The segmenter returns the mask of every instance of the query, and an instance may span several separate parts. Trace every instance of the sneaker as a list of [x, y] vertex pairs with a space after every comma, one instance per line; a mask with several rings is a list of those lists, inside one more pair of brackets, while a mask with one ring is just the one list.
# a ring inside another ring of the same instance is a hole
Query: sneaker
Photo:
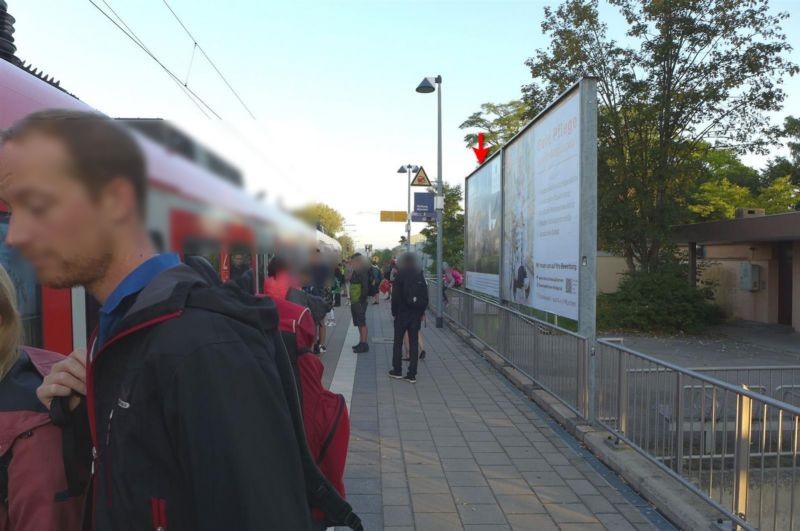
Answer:
[[316, 354], [320, 354], [320, 345], [317, 343], [315, 343], [312, 349], [313, 353]]
[[320, 345], [318, 348], [319, 354], [326, 353], [326, 347], [324, 345]]
[[379, 303], [379, 301], [375, 301], [371, 304], [376, 305], [380, 304]]
[[397, 379], [402, 379], [403, 377], [402, 372], [400, 371], [391, 370], [388, 374], [390, 378]]
[[409, 361], [411, 360], [410, 356], [404, 356], [400, 359], [403, 361]]
[[409, 383], [415, 384], [416, 382], [416, 377], [414, 376], [406, 375], [403, 379]]
[[419, 354], [419, 358], [420, 360], [425, 359], [426, 355], [426, 351], [424, 350], [422, 350]]
[[360, 343], [359, 345], [353, 348], [353, 352], [356, 353], [360, 353], [365, 352], [368, 350], [368, 346], [364, 343]]

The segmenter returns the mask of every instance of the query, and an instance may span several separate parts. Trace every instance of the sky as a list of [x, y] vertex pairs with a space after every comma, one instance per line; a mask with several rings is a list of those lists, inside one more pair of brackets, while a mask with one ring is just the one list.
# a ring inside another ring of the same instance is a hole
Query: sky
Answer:
[[[377, 248], [396, 245], [404, 230], [404, 223], [380, 223], [379, 210], [406, 210], [406, 180], [397, 171], [402, 164], [423, 165], [431, 178], [436, 179], [436, 94], [418, 94], [414, 90], [423, 77], [442, 75], [443, 141], [443, 180], [460, 185], [477, 164], [472, 151], [467, 149], [459, 125], [485, 102], [504, 102], [520, 97], [520, 87], [531, 80], [523, 61], [548, 44], [540, 29], [544, 5], [556, 6], [558, 1], [444, 0], [339, 1], [335, 0], [166, 0], [256, 118], [252, 118], [203, 57], [162, 0], [93, 0], [111, 16], [113, 9], [146, 46], [167, 67], [207, 103], [221, 119], [206, 117], [154, 60], [144, 53], [87, 0], [7, 0], [9, 12], [15, 17], [17, 55], [60, 80], [63, 87], [102, 112], [115, 117], [158, 117], [170, 120], [243, 170], [249, 192], [267, 191], [267, 202], [279, 201], [289, 209], [320, 200], [339, 210], [346, 219], [346, 229], [360, 247], [368, 243]], [[776, 121], [800, 106], [800, 78], [787, 80], [788, 100]], [[791, 13], [790, 28], [800, 17], [800, 2], [775, 0], [772, 8]], [[800, 35], [788, 31], [795, 62], [800, 63]], [[764, 157], [745, 157], [745, 162], [762, 167]], [[414, 223], [414, 234], [425, 226]]]

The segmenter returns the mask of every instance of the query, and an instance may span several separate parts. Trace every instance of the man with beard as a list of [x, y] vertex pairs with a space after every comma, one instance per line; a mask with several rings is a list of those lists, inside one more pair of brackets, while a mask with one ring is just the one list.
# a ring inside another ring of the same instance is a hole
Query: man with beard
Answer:
[[54, 366], [37, 393], [76, 450], [74, 456], [64, 456], [69, 469], [84, 464], [91, 468], [85, 526], [98, 530], [215, 530], [310, 529], [310, 521], [299, 448], [275, 359], [276, 351], [259, 327], [262, 319], [278, 320], [273, 307], [247, 306], [241, 297], [215, 298], [213, 308], [191, 306], [192, 295], [210, 288], [206, 278], [171, 254], [157, 254], [145, 228], [146, 170], [142, 152], [130, 134], [105, 116], [75, 111], [42, 111], [23, 119], [0, 136], [0, 197], [12, 211], [6, 242], [20, 250], [35, 269], [41, 284], [58, 289], [81, 285], [101, 304], [98, 328], [87, 352], [77, 351]]

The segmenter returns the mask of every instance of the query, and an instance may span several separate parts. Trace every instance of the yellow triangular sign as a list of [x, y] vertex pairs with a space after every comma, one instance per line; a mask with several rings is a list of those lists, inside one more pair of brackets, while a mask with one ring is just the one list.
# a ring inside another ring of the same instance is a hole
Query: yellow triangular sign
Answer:
[[411, 182], [411, 186], [422, 186], [429, 187], [431, 186], [431, 182], [428, 177], [423, 167], [420, 167]]

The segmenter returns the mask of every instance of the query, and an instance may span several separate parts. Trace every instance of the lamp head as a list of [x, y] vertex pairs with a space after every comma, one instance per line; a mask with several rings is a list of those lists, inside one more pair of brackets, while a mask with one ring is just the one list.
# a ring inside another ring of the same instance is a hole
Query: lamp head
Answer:
[[417, 93], [431, 93], [435, 91], [434, 80], [431, 78], [425, 77], [420, 83], [416, 89]]

